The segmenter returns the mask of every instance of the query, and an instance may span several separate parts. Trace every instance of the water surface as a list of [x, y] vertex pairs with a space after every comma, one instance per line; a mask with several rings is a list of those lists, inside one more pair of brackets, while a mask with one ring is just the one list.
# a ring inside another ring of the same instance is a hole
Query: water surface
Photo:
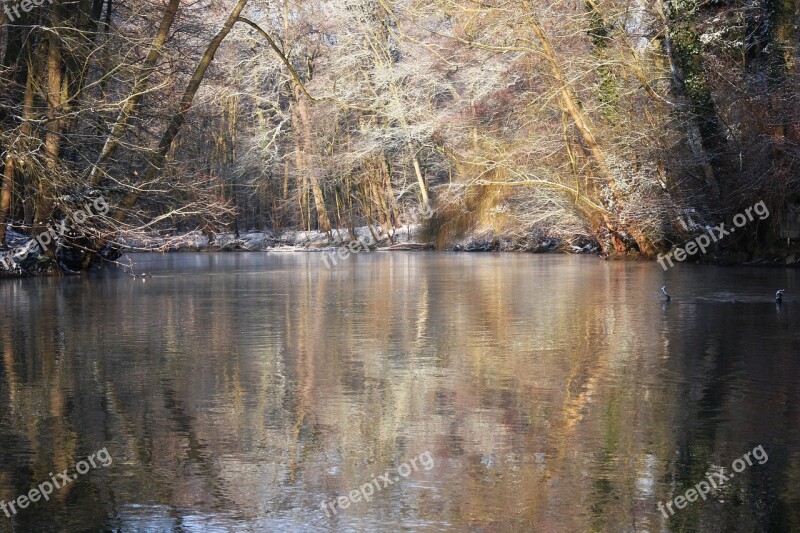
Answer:
[[[776, 288], [800, 291], [796, 271], [683, 265], [665, 273], [657, 264], [604, 262], [592, 257], [399, 253], [360, 254], [326, 270], [319, 254], [228, 254], [133, 255], [137, 271], [153, 273], [144, 283], [120, 272], [83, 277], [0, 281], [0, 500], [9, 501], [104, 447], [114, 459], [110, 467], [94, 469], [10, 519], [0, 512], [0, 531], [568, 531], [800, 531], [800, 363], [800, 298], [790, 296], [781, 307], [771, 300]], [[761, 444], [769, 460], [746, 468], [706, 501], [699, 500], [666, 518], [657, 508]], [[398, 481], [328, 517], [320, 506], [386, 475]], [[396, 468], [425, 454], [433, 460], [432, 468], [416, 467], [403, 479]], [[667, 283], [674, 300], [662, 303], [659, 287]]]

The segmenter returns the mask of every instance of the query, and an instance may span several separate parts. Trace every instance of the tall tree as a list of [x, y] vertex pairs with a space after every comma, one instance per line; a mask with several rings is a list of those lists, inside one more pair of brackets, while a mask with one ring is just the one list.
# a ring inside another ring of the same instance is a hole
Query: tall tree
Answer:
[[[222, 43], [231, 31], [249, 0], [238, 0], [221, 29], [212, 39], [200, 60], [183, 94], [178, 109], [170, 120], [154, 154], [150, 160], [144, 179], [146, 183], [151, 182], [161, 174], [168, 155], [176, 138], [186, 121], [188, 112], [191, 110], [194, 99], [202, 83], [206, 73]], [[137, 203], [141, 194], [137, 189], [124, 196], [114, 217], [118, 221], [123, 222], [130, 211]]]

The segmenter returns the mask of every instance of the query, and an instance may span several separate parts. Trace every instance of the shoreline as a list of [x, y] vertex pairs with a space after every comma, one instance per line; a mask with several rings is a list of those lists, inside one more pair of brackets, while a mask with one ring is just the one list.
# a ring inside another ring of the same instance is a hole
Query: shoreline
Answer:
[[[498, 253], [594, 255], [604, 260], [617, 261], [641, 261], [658, 263], [658, 259], [634, 255], [602, 256], [598, 245], [585, 237], [577, 236], [571, 241], [548, 236], [517, 238], [492, 234], [470, 235], [441, 247], [433, 243], [425, 226], [416, 224], [400, 227], [388, 234], [382, 226], [364, 226], [353, 229], [337, 229], [330, 232], [288, 230], [277, 232], [271, 230], [242, 232], [238, 236], [232, 233], [219, 233], [209, 237], [198, 230], [171, 236], [153, 235], [149, 238], [123, 239], [120, 251], [124, 254], [157, 253], [217, 253], [240, 252], [267, 253], [331, 253], [358, 242], [368, 246], [371, 252], [411, 251], [481, 253]], [[753, 257], [745, 252], [727, 251], [712, 251], [701, 257], [684, 263], [723, 266], [748, 266], [794, 268], [800, 266], [800, 248], [773, 248], [770, 254], [760, 257]], [[0, 261], [0, 280], [66, 274], [52, 258], [34, 253], [21, 269], [9, 270]], [[8, 260], [15, 252], [34, 241], [16, 233], [13, 240], [14, 248], [0, 251], [0, 259]]]

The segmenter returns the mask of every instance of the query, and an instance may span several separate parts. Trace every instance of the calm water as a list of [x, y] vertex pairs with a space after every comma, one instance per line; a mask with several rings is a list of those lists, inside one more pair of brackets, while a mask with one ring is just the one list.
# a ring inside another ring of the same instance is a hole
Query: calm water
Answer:
[[[392, 253], [356, 255], [329, 272], [318, 254], [189, 254], [134, 256], [138, 270], [154, 274], [145, 284], [119, 272], [71, 279], [0, 280], [0, 495], [6, 503], [105, 447], [113, 463], [95, 468], [9, 519], [0, 513], [0, 531], [605, 531], [800, 531], [800, 298], [790, 296], [780, 308], [771, 301], [776, 288], [800, 292], [796, 271], [687, 266], [665, 273], [657, 264], [605, 262], [589, 257]], [[717, 472], [761, 444], [769, 459], [745, 468], [715, 493], [666, 517], [656, 508]], [[320, 505], [369, 485], [381, 489], [327, 517]], [[674, 299], [663, 304], [658, 288], [667, 282]]]

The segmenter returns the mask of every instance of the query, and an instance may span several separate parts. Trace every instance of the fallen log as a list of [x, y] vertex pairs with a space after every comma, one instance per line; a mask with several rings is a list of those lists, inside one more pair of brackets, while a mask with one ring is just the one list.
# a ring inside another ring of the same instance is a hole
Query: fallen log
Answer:
[[399, 243], [388, 247], [387, 249], [391, 251], [419, 251], [432, 250], [436, 247], [431, 243]]

